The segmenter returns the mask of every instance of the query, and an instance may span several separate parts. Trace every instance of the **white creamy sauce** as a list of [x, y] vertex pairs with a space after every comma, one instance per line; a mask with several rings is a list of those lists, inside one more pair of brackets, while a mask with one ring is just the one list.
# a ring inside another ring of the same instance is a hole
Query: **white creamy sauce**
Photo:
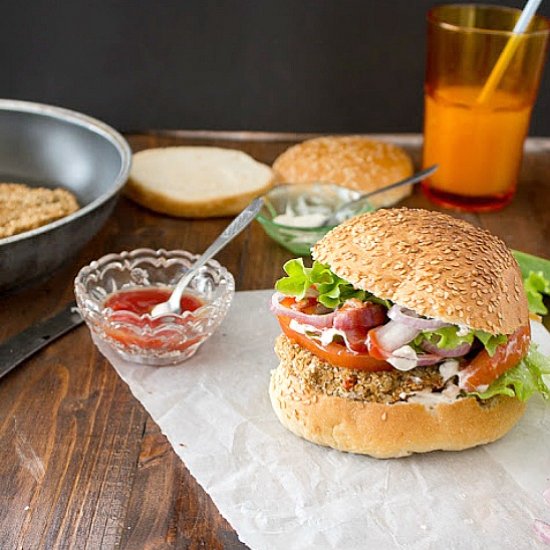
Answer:
[[294, 319], [291, 319], [289, 324], [289, 328], [294, 331], [305, 335], [307, 331], [308, 332], [319, 332], [319, 329], [310, 325], [301, 324]]
[[391, 356], [385, 360], [389, 363], [395, 368], [401, 371], [407, 371], [411, 370], [417, 366], [418, 357], [415, 351], [410, 345], [405, 345], [393, 351]]
[[410, 395], [406, 401], [410, 403], [418, 403], [430, 408], [439, 404], [446, 403], [453, 403], [456, 399], [460, 390], [455, 384], [450, 384], [441, 392], [434, 392], [427, 390], [419, 391], [412, 395]]
[[[466, 372], [466, 374], [463, 373], [466, 371], [462, 371], [458, 373], [459, 379], [459, 386], [463, 389], [465, 389], [467, 381], [471, 377], [471, 373]], [[475, 386], [475, 391], [481, 393], [485, 392], [488, 389], [489, 385], [487, 384], [483, 384], [485, 385], [480, 385], [476, 387]]]
[[[323, 190], [313, 187], [310, 192], [296, 195], [292, 190], [293, 186], [289, 186], [289, 193], [284, 212], [274, 217], [272, 221], [279, 224], [297, 228], [308, 228], [321, 227], [327, 218], [332, 214], [334, 209], [338, 204], [337, 198]], [[346, 190], [345, 197], [340, 200], [349, 201], [348, 194], [353, 192]]]
[[457, 325], [459, 329], [457, 332], [457, 336], [460, 337], [462, 337], [468, 335], [471, 331], [472, 330], [468, 327], [464, 325]]
[[444, 383], [445, 382], [458, 374], [459, 361], [454, 360], [448, 360], [444, 362], [439, 366], [439, 371], [442, 378]]
[[326, 329], [321, 331], [321, 341], [322, 345], [326, 346], [333, 341], [335, 336], [340, 336], [347, 342], [345, 333], [339, 330], [334, 328], [329, 328], [331, 329]]
[[289, 325], [290, 329], [298, 333], [311, 336], [313, 334], [320, 340], [321, 344], [325, 346], [333, 341], [335, 336], [341, 336], [347, 344], [346, 337], [344, 332], [334, 328], [322, 329], [309, 325], [300, 323], [294, 319], [291, 319]]
[[287, 226], [300, 228], [313, 227], [321, 227], [327, 217], [325, 214], [312, 213], [310, 214], [297, 215], [283, 214], [274, 217], [272, 221], [278, 224]]

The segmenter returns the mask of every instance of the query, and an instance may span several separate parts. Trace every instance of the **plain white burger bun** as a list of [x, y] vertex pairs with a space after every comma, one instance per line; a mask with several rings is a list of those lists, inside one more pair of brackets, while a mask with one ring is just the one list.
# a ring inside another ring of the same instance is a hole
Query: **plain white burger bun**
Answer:
[[255, 160], [244, 152], [214, 147], [185, 146], [148, 149], [134, 154], [130, 176], [125, 189], [126, 194], [140, 204], [158, 212], [180, 217], [208, 217], [236, 215], [253, 199], [263, 194], [273, 185], [274, 177], [271, 168]]

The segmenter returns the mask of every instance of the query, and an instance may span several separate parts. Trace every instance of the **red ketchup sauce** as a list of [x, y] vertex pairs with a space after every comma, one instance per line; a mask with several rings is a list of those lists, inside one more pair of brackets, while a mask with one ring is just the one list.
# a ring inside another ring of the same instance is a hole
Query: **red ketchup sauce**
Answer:
[[[155, 305], [167, 301], [171, 293], [171, 288], [148, 288], [118, 291], [107, 297], [103, 306], [112, 310], [108, 317], [109, 325], [106, 331], [110, 337], [126, 345], [133, 345], [149, 349], [184, 350], [201, 339], [195, 338], [182, 340], [181, 327], [194, 319], [194, 315], [187, 315], [183, 318], [176, 316], [169, 316], [169, 323], [163, 317], [152, 319], [144, 316], [150, 313]], [[190, 294], [184, 294], [180, 302], [182, 313], [186, 311], [193, 312], [205, 304], [197, 297]], [[157, 329], [166, 326], [154, 334], [148, 334], [147, 329]]]

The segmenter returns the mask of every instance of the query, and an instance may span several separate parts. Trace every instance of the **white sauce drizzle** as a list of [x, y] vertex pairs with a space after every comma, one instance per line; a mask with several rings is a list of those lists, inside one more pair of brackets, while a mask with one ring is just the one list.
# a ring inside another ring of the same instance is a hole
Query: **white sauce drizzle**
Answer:
[[408, 371], [414, 369], [417, 365], [418, 361], [418, 357], [415, 351], [410, 345], [405, 345], [393, 351], [391, 356], [385, 360], [398, 370], [403, 371]]
[[441, 392], [433, 392], [429, 390], [423, 390], [409, 396], [406, 401], [410, 403], [417, 403], [422, 404], [430, 408], [443, 403], [452, 403], [456, 400], [460, 390], [456, 384], [448, 384], [446, 388]]
[[335, 336], [341, 336], [348, 346], [348, 344], [345, 333], [342, 331], [334, 328], [320, 329], [311, 325], [300, 323], [294, 319], [291, 319], [289, 325], [290, 329], [298, 333], [309, 336], [314, 335], [318, 338], [321, 344], [325, 346], [333, 341]]
[[442, 378], [443, 378], [443, 382], [447, 382], [450, 379], [458, 374], [459, 361], [454, 360], [448, 360], [444, 362], [439, 366], [439, 371]]
[[[448, 383], [442, 392], [435, 392], [428, 390], [423, 390], [407, 396], [403, 391], [399, 397], [405, 402], [414, 403], [418, 403], [430, 408], [442, 403], [453, 403], [457, 398], [460, 391], [459, 387], [453, 383]], [[289, 325], [290, 329], [298, 333], [309, 336], [314, 335], [318, 338], [322, 345], [326, 345], [334, 340], [335, 335], [341, 336], [347, 344], [345, 332], [334, 328], [322, 329], [309, 325], [300, 323], [292, 318]], [[416, 367], [418, 358], [416, 353], [411, 346], [405, 345], [393, 352], [393, 356], [386, 360], [395, 368], [402, 371], [407, 371]], [[444, 361], [439, 367], [439, 370], [444, 382], [446, 382], [458, 373], [459, 361], [452, 359]], [[486, 390], [488, 386], [480, 386], [477, 391], [481, 392]]]
[[287, 226], [300, 228], [315, 227], [321, 227], [326, 219], [327, 215], [315, 213], [298, 215], [282, 214], [274, 217], [272, 221], [278, 224]]

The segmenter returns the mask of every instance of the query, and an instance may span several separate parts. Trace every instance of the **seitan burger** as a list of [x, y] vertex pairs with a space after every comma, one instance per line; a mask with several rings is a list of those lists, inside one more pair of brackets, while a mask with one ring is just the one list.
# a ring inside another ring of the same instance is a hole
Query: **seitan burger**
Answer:
[[275, 349], [281, 363], [272, 373], [270, 388], [271, 402], [282, 424], [296, 434], [314, 443], [381, 458], [396, 457], [435, 450], [459, 450], [494, 441], [507, 433], [523, 414], [526, 402], [536, 391], [549, 398], [550, 392], [543, 379], [545, 359], [530, 345], [529, 313], [520, 271], [505, 243], [484, 230], [444, 214], [403, 208], [382, 210], [350, 219], [327, 234], [312, 250], [313, 266], [305, 267], [302, 259], [288, 261], [284, 267], [287, 276], [278, 281], [271, 305], [284, 333], [277, 338]]

